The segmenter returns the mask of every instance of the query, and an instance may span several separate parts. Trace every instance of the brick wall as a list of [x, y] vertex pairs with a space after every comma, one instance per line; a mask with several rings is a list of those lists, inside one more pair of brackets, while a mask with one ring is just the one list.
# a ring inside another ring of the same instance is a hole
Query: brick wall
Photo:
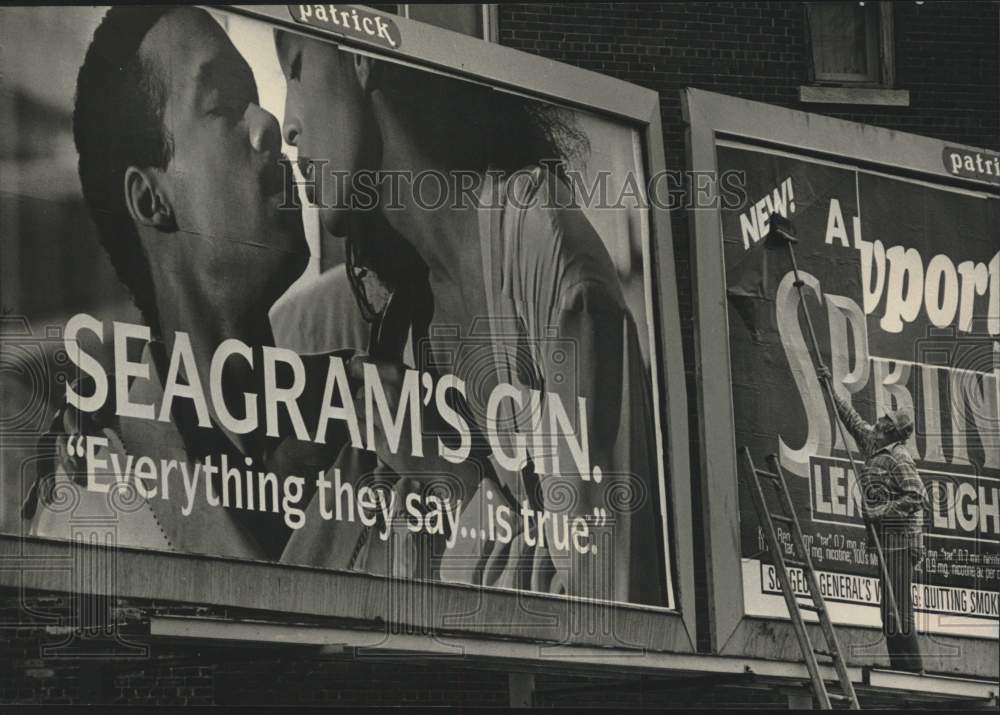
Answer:
[[[684, 169], [684, 133], [680, 105], [681, 89], [693, 87], [990, 149], [1000, 149], [1000, 3], [930, 1], [920, 5], [907, 0], [893, 3], [897, 87], [910, 91], [910, 107], [813, 104], [799, 102], [799, 87], [807, 82], [808, 51], [803, 2], [581, 3], [500, 4], [499, 11], [500, 44], [625, 80], [659, 92], [667, 169]], [[676, 212], [672, 222], [691, 428], [696, 431], [698, 420], [694, 375], [693, 310], [688, 226], [684, 212]], [[702, 596], [703, 574], [698, 574], [699, 623], [705, 623], [707, 602]], [[699, 533], [696, 537], [696, 564], [705, 565]], [[693, 466], [700, 449], [697, 434], [691, 434]], [[698, 473], [694, 475], [694, 499], [700, 500]]]
[[897, 87], [910, 90], [910, 107], [835, 106], [799, 103], [798, 87], [806, 82], [807, 52], [804, 6], [800, 2], [602, 3], [500, 4], [499, 19], [501, 44], [632, 82], [660, 92], [668, 161], [679, 167], [683, 154], [679, 93], [685, 87], [695, 87], [987, 148], [1000, 149], [1000, 3], [931, 0], [920, 5], [906, 0], [893, 3]]

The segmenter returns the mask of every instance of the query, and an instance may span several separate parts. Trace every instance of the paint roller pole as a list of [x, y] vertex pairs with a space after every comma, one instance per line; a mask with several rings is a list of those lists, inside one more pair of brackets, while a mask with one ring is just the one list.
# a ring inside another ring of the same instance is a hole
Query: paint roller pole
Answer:
[[[794, 276], [794, 282], [806, 320], [814, 360], [820, 369], [825, 368], [803, 289], [804, 283], [801, 279], [798, 268], [793, 246], [797, 241], [792, 223], [778, 214], [771, 215], [769, 232], [765, 240], [771, 246], [785, 245], [790, 259]], [[901, 624], [898, 607], [878, 534], [872, 523], [864, 519], [868, 536], [874, 546], [880, 566], [882, 585], [890, 607], [890, 611], [898, 628]], [[835, 402], [832, 383], [828, 377], [821, 377], [820, 382], [837, 418], [836, 423], [839, 435], [849, 459], [857, 483], [866, 488], [853, 455], [849, 449], [844, 427], [839, 417]], [[864, 507], [865, 495], [861, 494]]]

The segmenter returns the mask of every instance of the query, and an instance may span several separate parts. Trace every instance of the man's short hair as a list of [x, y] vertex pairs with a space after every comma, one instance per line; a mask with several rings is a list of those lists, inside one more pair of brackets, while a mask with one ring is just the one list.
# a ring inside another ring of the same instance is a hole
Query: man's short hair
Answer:
[[96, 30], [78, 75], [73, 122], [74, 139], [79, 156], [78, 168], [83, 194], [103, 245], [120, 280], [127, 287], [144, 318], [155, 332], [159, 328], [149, 264], [126, 204], [124, 182], [125, 173], [130, 166], [165, 168], [172, 155], [171, 139], [162, 124], [165, 92], [159, 72], [139, 57], [139, 47], [150, 29], [177, 6], [143, 7], [124, 6], [110, 8]]

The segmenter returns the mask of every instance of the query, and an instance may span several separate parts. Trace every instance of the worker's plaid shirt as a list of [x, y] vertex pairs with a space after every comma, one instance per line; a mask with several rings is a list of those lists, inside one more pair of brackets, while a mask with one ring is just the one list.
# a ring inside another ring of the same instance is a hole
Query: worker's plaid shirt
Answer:
[[867, 517], [879, 527], [885, 541], [884, 548], [921, 548], [924, 515], [928, 496], [911, 455], [902, 442], [879, 444], [875, 437], [875, 428], [863, 420], [848, 402], [835, 395], [837, 410], [846, 427], [855, 440], [864, 461], [859, 485]]

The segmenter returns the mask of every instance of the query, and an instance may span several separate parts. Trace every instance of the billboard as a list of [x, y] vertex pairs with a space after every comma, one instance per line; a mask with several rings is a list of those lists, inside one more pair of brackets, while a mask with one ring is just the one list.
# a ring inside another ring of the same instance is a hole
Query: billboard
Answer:
[[[929, 671], [994, 679], [997, 654], [997, 575], [998, 399], [998, 247], [996, 229], [999, 194], [987, 170], [988, 151], [887, 129], [688, 88], [682, 94], [690, 169], [708, 177], [699, 203], [688, 212], [695, 288], [701, 490], [707, 572], [708, 632], [712, 650], [723, 655], [798, 661], [801, 655], [750, 491], [748, 467], [738, 459], [738, 448], [746, 446], [759, 469], [772, 454], [779, 460], [842, 652], [851, 666], [883, 667], [890, 663], [881, 626], [879, 568], [868, 543], [849, 455], [859, 460], [857, 445], [842, 438], [817, 373], [818, 358], [830, 369], [833, 392], [870, 424], [890, 410], [905, 409], [915, 417], [915, 431], [906, 444], [925, 488], [921, 549], [925, 554], [910, 591], [924, 666]], [[765, 240], [776, 214], [791, 222], [798, 239], [793, 248], [801, 283], [796, 286], [791, 253]], [[793, 564], [788, 574], [802, 604], [810, 603], [802, 572]], [[974, 178], [955, 172], [956, 164], [983, 170]], [[779, 534], [787, 558], [792, 556], [788, 528]], [[816, 623], [815, 614], [803, 611], [804, 621]], [[782, 513], [775, 494], [770, 509]]]
[[[0, 533], [43, 540], [75, 540], [83, 524], [108, 523], [108, 545], [676, 610], [671, 537], [672, 487], [662, 436], [669, 430], [663, 382], [677, 380], [683, 366], [665, 361], [654, 283], [674, 280], [653, 264], [650, 211], [644, 201], [646, 137], [631, 123], [394, 60], [371, 50], [406, 47], [405, 22], [359, 7], [289, 6], [280, 25], [222, 11], [187, 8], [5, 8], [0, 233], [3, 297], [3, 463]], [[317, 29], [368, 44], [364, 52], [319, 36]]]
[[[870, 423], [890, 410], [905, 409], [915, 417], [916, 429], [907, 443], [929, 495], [924, 521], [924, 556], [910, 594], [922, 631], [996, 638], [1000, 555], [1000, 341], [1000, 255], [997, 231], [1000, 220], [1000, 197], [992, 193], [944, 185], [876, 169], [722, 139], [716, 143], [719, 172], [744, 177], [745, 200], [721, 209], [721, 227], [730, 311], [728, 325], [736, 445], [747, 445], [758, 460], [775, 453], [782, 467], [820, 585], [835, 622], [879, 627], [880, 582], [877, 560], [867, 545], [858, 485], [847, 454], [858, 446], [843, 443], [816, 373], [804, 311], [810, 312], [824, 363], [832, 368], [834, 390]], [[774, 617], [787, 612], [747, 482], [742, 479], [739, 505], [743, 589], [746, 615]], [[789, 255], [763, 247], [772, 215], [789, 217], [799, 235], [795, 250], [805, 297], [800, 299]], [[804, 596], [807, 592], [801, 568], [791, 567], [792, 581]]]

